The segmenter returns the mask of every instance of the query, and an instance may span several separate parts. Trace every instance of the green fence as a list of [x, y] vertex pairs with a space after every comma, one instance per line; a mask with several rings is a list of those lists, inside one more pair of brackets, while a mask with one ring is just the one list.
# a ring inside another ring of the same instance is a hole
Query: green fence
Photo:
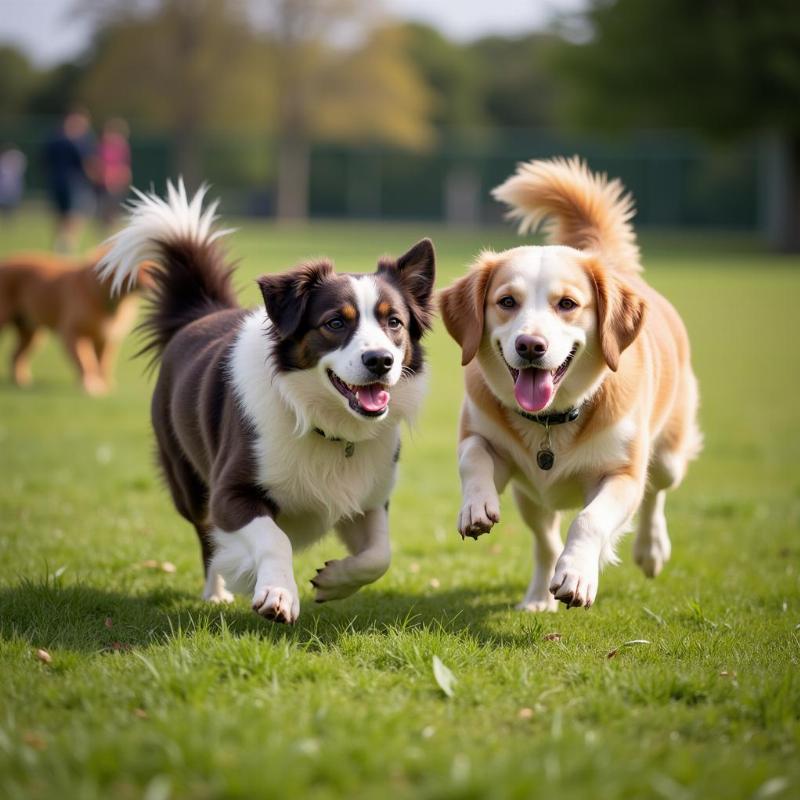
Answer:
[[[518, 161], [538, 157], [579, 154], [587, 158], [591, 167], [621, 178], [637, 199], [637, 224], [671, 228], [686, 227], [758, 230], [763, 217], [763, 188], [766, 157], [756, 141], [720, 150], [688, 134], [659, 131], [639, 133], [620, 139], [565, 136], [547, 130], [493, 132], [471, 131], [446, 134], [428, 152], [412, 152], [378, 146], [357, 146], [318, 142], [311, 147], [310, 162], [309, 210], [312, 217], [394, 220], [444, 220], [473, 224], [498, 221], [502, 210], [489, 198], [489, 190], [509, 175]], [[200, 173], [224, 199], [228, 213], [269, 215], [275, 211], [275, 146], [268, 138], [206, 135], [199, 146]], [[173, 142], [168, 136], [138, 133], [135, 128], [131, 142], [135, 186], [161, 188], [167, 178], [175, 175], [177, 159]], [[13, 142], [29, 155], [28, 190], [31, 197], [43, 196], [46, 185], [40, 158], [43, 144], [56, 123], [51, 119], [0, 120], [0, 142]]]

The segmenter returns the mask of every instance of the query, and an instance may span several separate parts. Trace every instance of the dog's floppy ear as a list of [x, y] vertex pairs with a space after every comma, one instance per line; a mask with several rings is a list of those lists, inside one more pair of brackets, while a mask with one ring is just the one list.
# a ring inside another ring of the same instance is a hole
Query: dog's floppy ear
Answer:
[[310, 292], [333, 273], [333, 265], [326, 260], [302, 265], [282, 274], [262, 276], [257, 281], [263, 297], [267, 312], [278, 334], [283, 338], [289, 338], [296, 332], [305, 310]]
[[435, 253], [431, 239], [425, 238], [418, 242], [409, 250], [395, 261], [390, 259], [381, 259], [377, 271], [394, 280], [400, 287], [407, 300], [412, 319], [410, 332], [413, 337], [418, 339], [431, 327], [432, 299], [435, 277]]
[[496, 263], [496, 254], [492, 252], [483, 252], [468, 274], [459, 279], [452, 285], [438, 294], [442, 317], [446, 328], [452, 337], [462, 347], [462, 367], [473, 361], [483, 337], [486, 294], [490, 278]]
[[591, 260], [586, 266], [595, 288], [600, 346], [604, 359], [611, 370], [617, 372], [621, 353], [631, 345], [639, 333], [646, 314], [646, 302], [618, 276], [608, 272], [598, 262]]

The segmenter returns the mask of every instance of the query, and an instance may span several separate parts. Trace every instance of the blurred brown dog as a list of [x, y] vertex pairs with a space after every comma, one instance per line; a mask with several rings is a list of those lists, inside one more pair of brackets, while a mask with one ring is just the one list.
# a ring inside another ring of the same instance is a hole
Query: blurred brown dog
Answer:
[[49, 328], [60, 337], [68, 354], [78, 369], [83, 387], [91, 396], [107, 393], [111, 384], [113, 363], [119, 344], [131, 328], [135, 319], [138, 300], [134, 293], [148, 281], [144, 270], [140, 270], [139, 282], [132, 290], [113, 297], [109, 286], [98, 278], [93, 268], [105, 251], [97, 250], [82, 259], [71, 259], [45, 252], [34, 252], [15, 254], [0, 261], [0, 332], [8, 324], [16, 329], [18, 340], [11, 359], [12, 378], [17, 385], [25, 386], [31, 383], [30, 358], [42, 328]]

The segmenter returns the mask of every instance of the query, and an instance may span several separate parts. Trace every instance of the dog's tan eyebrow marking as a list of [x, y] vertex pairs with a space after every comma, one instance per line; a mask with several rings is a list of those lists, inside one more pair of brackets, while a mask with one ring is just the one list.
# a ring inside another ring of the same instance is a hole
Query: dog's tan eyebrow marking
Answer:
[[382, 316], [387, 316], [391, 309], [391, 305], [387, 301], [383, 301], [378, 304], [377, 309], [378, 314]]
[[357, 312], [354, 306], [348, 304], [343, 306], [341, 310], [342, 315], [348, 320], [351, 321], [355, 320], [357, 316]]

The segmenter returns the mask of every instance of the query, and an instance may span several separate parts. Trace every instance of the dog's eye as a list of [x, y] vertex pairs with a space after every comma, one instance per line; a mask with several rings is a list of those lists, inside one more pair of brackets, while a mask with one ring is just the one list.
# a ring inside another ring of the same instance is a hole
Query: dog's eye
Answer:
[[341, 317], [333, 317], [325, 323], [326, 327], [333, 331], [338, 331], [344, 328], [345, 324]]
[[577, 307], [578, 304], [575, 301], [568, 297], [564, 297], [559, 301], [557, 305], [560, 310], [565, 311], [569, 311]]
[[516, 306], [516, 302], [514, 298], [510, 296], [504, 296], [498, 301], [498, 305], [504, 308], [510, 309]]
[[402, 321], [396, 316], [391, 316], [387, 321], [388, 327], [395, 330], [401, 328], [403, 325]]

